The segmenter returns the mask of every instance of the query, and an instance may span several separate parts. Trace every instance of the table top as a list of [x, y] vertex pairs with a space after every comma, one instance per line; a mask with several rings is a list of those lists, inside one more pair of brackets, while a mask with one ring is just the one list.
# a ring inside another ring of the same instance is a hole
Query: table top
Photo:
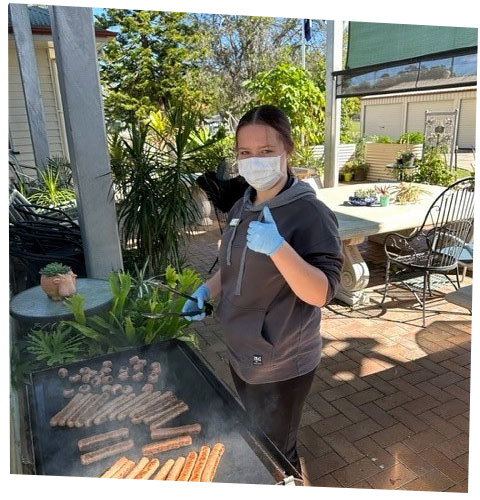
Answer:
[[421, 184], [416, 184], [429, 192], [429, 194], [422, 194], [419, 202], [414, 204], [391, 204], [385, 207], [377, 206], [353, 206], [346, 203], [356, 189], [366, 189], [373, 188], [377, 185], [399, 185], [399, 181], [382, 181], [375, 183], [364, 183], [357, 185], [346, 185], [330, 188], [324, 188], [317, 191], [317, 197], [327, 205], [336, 215], [339, 223], [339, 233], [342, 240], [358, 237], [363, 237], [417, 227], [421, 225], [432, 203], [446, 187]]
[[[54, 301], [50, 299], [39, 285], [26, 290], [14, 296], [10, 302], [10, 315], [21, 321], [30, 322], [42, 322], [44, 323], [62, 321], [75, 318], [69, 308], [61, 301]], [[112, 302], [113, 298], [110, 288], [109, 281], [105, 280], [88, 278], [77, 278], [77, 293], [85, 296], [85, 314], [88, 315], [98, 313], [102, 311]]]

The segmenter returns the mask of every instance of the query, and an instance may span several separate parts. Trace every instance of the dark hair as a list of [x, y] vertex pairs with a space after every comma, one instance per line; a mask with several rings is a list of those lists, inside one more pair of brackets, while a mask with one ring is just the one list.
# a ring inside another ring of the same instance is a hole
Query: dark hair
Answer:
[[[237, 126], [235, 134], [236, 146], [237, 146], [238, 131], [244, 126], [259, 123], [267, 125], [275, 129], [280, 136], [286, 150], [287, 154], [291, 154], [294, 149], [294, 142], [292, 136], [291, 127], [289, 119], [285, 112], [276, 106], [265, 104], [253, 108], [243, 115]], [[295, 174], [287, 164], [287, 171], [289, 175], [294, 176]]]

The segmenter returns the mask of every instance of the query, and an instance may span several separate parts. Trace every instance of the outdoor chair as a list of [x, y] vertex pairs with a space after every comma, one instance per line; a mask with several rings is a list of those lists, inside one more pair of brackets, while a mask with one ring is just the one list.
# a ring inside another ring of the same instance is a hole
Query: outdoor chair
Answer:
[[[474, 209], [474, 177], [469, 177], [457, 181], [445, 189], [435, 200], [429, 209], [421, 227], [417, 228], [414, 233], [407, 237], [398, 233], [391, 233], [386, 236], [384, 242], [384, 249], [386, 256], [386, 269], [384, 295], [380, 304], [382, 306], [386, 298], [389, 285], [405, 287], [412, 292], [422, 308], [423, 327], [425, 327], [425, 303], [427, 290], [432, 297], [431, 282], [432, 275], [444, 275], [456, 290], [460, 288], [459, 269], [460, 258], [467, 242], [471, 241], [473, 233]], [[447, 274], [454, 271], [456, 275], [456, 285]], [[418, 282], [419, 276], [423, 276], [423, 284]], [[417, 294], [421, 290], [421, 299]]]
[[[13, 277], [24, 276], [26, 280], [26, 288], [37, 285], [40, 281], [39, 271], [45, 265], [54, 261], [63, 263], [71, 266], [76, 274], [80, 276], [85, 276], [85, 260], [80, 229], [78, 225], [70, 217], [57, 210], [49, 209], [40, 215], [36, 212], [32, 213], [30, 205], [23, 206], [17, 205], [14, 212], [17, 217], [10, 217], [9, 234], [9, 246]], [[18, 279], [14, 279], [15, 292], [18, 293]]]

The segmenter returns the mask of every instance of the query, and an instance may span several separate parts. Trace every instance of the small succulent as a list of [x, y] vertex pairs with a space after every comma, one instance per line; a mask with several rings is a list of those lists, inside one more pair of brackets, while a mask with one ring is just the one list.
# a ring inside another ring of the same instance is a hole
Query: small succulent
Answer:
[[69, 274], [68, 273], [73, 270], [69, 266], [56, 262], [52, 262], [47, 265], [40, 270], [39, 273], [45, 276], [46, 276], [50, 277], [65, 274]]
[[357, 198], [369, 198], [375, 196], [376, 192], [375, 189], [371, 188], [367, 188], [369, 189], [359, 189], [354, 192], [354, 197]]
[[376, 184], [375, 188], [376, 192], [377, 192], [384, 196], [389, 195], [393, 193], [393, 188], [392, 186], [387, 184], [388, 185], [377, 186]]

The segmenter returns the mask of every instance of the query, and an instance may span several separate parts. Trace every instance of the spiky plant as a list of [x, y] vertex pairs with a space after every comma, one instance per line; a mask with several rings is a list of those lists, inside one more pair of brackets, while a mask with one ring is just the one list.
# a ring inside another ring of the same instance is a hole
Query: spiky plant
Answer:
[[72, 271], [71, 267], [58, 262], [53, 262], [48, 264], [39, 271], [40, 274], [49, 277], [57, 276], [58, 275], [67, 274]]

